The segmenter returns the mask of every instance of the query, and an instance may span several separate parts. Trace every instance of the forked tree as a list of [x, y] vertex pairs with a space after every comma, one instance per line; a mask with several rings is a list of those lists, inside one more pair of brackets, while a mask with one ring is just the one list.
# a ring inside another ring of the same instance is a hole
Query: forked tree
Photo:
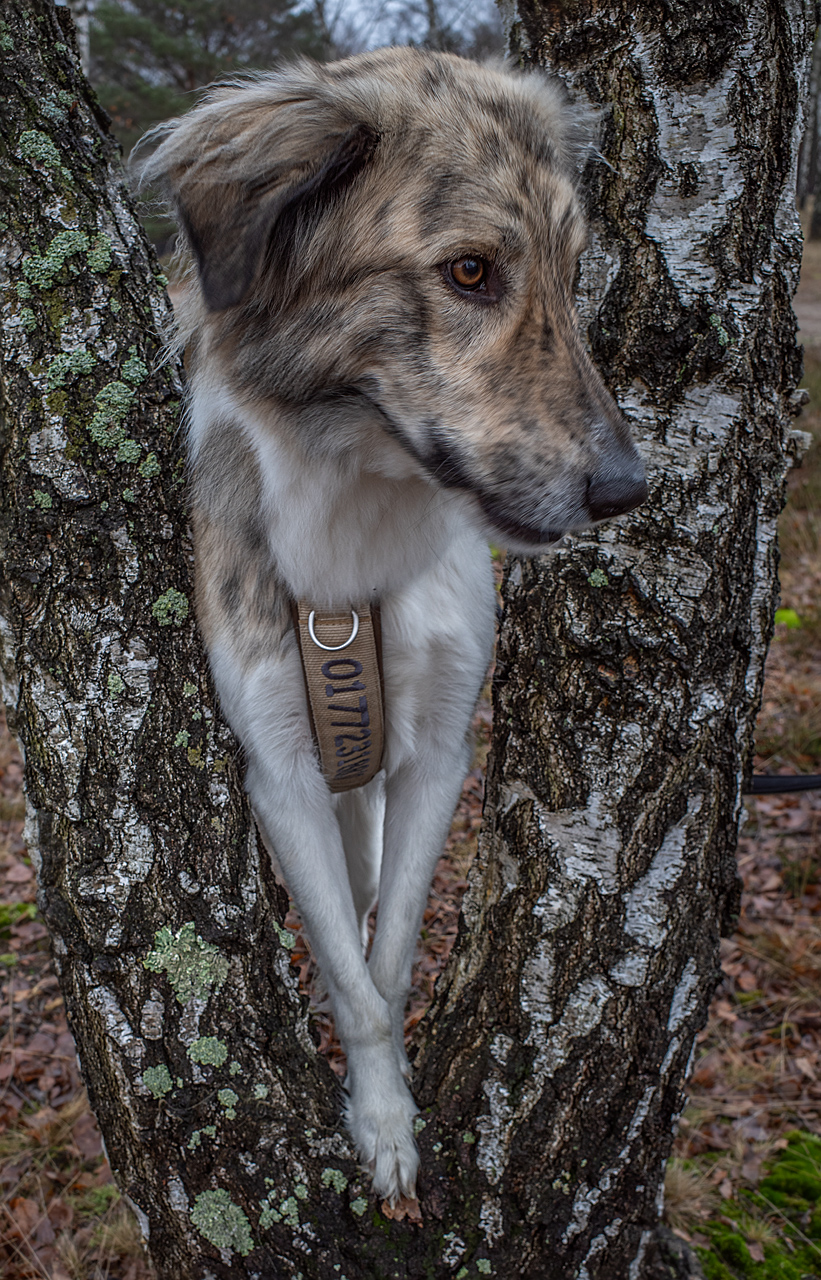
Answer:
[[6, 0], [2, 13], [2, 358], [0, 523], [3, 674], [12, 723], [25, 748], [30, 848], [86, 1082], [117, 1179], [137, 1213], [162, 1278], [502, 1276], [630, 1280], [665, 1275], [656, 1205], [692, 1049], [716, 980], [719, 935], [736, 911], [735, 843], [776, 593], [776, 523], [796, 434], [790, 429], [800, 365], [790, 304], [801, 252], [793, 198], [803, 87], [816, 12], [803, 0], [711, 0], [706, 5], [521, 0], [511, 39], [525, 65], [550, 63], [581, 98], [601, 109], [601, 154], [583, 175], [594, 231], [580, 271], [579, 312], [595, 357], [642, 443], [652, 493], [638, 513], [566, 542], [552, 557], [508, 563], [494, 697], [495, 726], [484, 829], [455, 947], [415, 1058], [423, 1223], [387, 1219], [352, 1157], [332, 1071], [318, 1053], [288, 959], [284, 899], [260, 850], [243, 796], [236, 747], [219, 716], [194, 623], [179, 422], [180, 370], [161, 359], [169, 308], [123, 184], [116, 148], [79, 70], [66, 14], [46, 0]]

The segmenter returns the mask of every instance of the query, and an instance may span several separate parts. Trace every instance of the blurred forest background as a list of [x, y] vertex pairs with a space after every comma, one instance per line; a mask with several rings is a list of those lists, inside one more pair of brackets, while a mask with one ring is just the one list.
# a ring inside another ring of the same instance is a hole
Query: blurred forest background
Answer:
[[[737, 855], [745, 891], [735, 933], [722, 943], [722, 981], [698, 1041], [689, 1095], [667, 1176], [665, 1212], [670, 1225], [696, 1248], [707, 1280], [810, 1280], [821, 1277], [821, 791], [747, 798], [748, 818]], [[9, 1280], [149, 1280], [136, 1222], [115, 1188], [81, 1084], [44, 927], [36, 911], [34, 874], [23, 840], [22, 764], [0, 717], [0, 1273]], [[387, 43], [413, 43], [479, 57], [503, 52], [502, 24], [492, 0], [345, 0], [177, 0], [71, 0], [89, 73], [126, 152], [152, 124], [188, 109], [203, 85], [301, 54], [324, 59]], [[821, 774], [821, 119], [821, 40], [816, 44], [806, 133], [796, 189], [806, 240], [797, 308], [810, 401], [798, 425], [813, 437], [803, 466], [792, 472], [781, 527], [781, 594], [757, 734], [756, 772]], [[409, 1033], [419, 1023], [450, 949], [481, 819], [484, 768], [490, 733], [490, 702], [487, 688], [476, 717], [477, 751], [428, 902], [407, 1022]], [[329, 1022], [319, 1013], [315, 1022], [320, 1045], [337, 1068], [341, 1065]], [[310, 990], [311, 962], [301, 937], [291, 956], [306, 990]], [[161, 253], [169, 249], [169, 225], [149, 216], [148, 228]]]

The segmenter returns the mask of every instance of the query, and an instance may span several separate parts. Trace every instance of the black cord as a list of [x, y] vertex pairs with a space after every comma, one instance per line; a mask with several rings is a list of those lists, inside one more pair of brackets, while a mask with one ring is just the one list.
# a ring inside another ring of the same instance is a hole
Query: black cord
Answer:
[[821, 789], [821, 775], [797, 775], [793, 776], [775, 775], [753, 775], [750, 787], [746, 794], [760, 795], [817, 790]]

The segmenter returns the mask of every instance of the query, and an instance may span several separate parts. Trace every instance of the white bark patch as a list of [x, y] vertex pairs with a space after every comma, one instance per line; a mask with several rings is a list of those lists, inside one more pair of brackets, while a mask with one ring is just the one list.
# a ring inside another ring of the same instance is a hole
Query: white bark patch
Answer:
[[539, 805], [538, 814], [539, 828], [551, 850], [557, 858], [566, 877], [571, 881], [581, 879], [594, 880], [605, 895], [618, 892], [618, 857], [621, 850], [621, 836], [613, 820], [611, 804], [603, 794], [594, 791], [589, 798], [587, 808], [583, 810], [563, 810], [552, 812]]
[[143, 1240], [147, 1242], [150, 1238], [150, 1223], [148, 1218], [144, 1211], [138, 1206], [128, 1194], [124, 1194], [124, 1198], [134, 1214], [137, 1220]]
[[[587, 1035], [599, 1024], [612, 991], [602, 977], [595, 976], [582, 982], [571, 995], [560, 1022], [550, 1030], [544, 1045], [535, 1059], [532, 1083], [537, 1084], [539, 1093], [546, 1077], [553, 1074], [565, 1063], [571, 1052], [575, 1040]], [[527, 1109], [528, 1115], [533, 1103]]]
[[188, 1215], [190, 1208], [190, 1203], [182, 1182], [178, 1176], [171, 1176], [168, 1181], [168, 1200], [171, 1207], [175, 1212]]
[[625, 933], [651, 950], [657, 949], [663, 943], [670, 906], [665, 895], [674, 888], [684, 868], [686, 839], [689, 826], [701, 807], [704, 796], [699, 794], [690, 799], [686, 815], [668, 831], [648, 870], [628, 893], [625, 902]]
[[552, 1004], [551, 997], [553, 980], [555, 974], [554, 951], [548, 940], [543, 938], [539, 940], [533, 951], [527, 958], [522, 968], [520, 980], [520, 1004], [522, 1009], [530, 1015], [533, 1024], [529, 1038], [541, 1038], [538, 1029], [552, 1021]]
[[667, 1027], [670, 1032], [676, 1032], [687, 1018], [693, 1013], [698, 1003], [698, 973], [695, 959], [691, 957], [686, 965], [681, 978], [674, 991], [668, 1018]]
[[574, 920], [583, 891], [583, 885], [570, 881], [551, 882], [544, 894], [539, 897], [534, 905], [533, 914], [541, 921], [544, 932], [551, 932]]
[[137, 1037], [127, 1018], [118, 1004], [114, 993], [106, 987], [99, 985], [87, 989], [87, 1002], [103, 1020], [107, 1034], [121, 1049], [130, 1062], [136, 1067], [141, 1067], [145, 1049], [143, 1042]]
[[[546, 1082], [568, 1060], [576, 1041], [590, 1032], [599, 1024], [612, 991], [600, 976], [584, 980], [569, 997], [563, 1016], [549, 1031], [534, 1060], [531, 1073], [523, 1083], [518, 1101], [514, 1106], [510, 1100], [510, 1088], [497, 1074], [484, 1082], [483, 1089], [488, 1099], [488, 1112], [477, 1120], [476, 1127], [480, 1135], [477, 1151], [477, 1164], [493, 1187], [500, 1181], [508, 1162], [511, 1144], [518, 1128], [528, 1117], [541, 1096]], [[537, 1043], [542, 1038], [544, 1023], [539, 1019], [532, 1023], [526, 1043]]]
[[479, 1217], [479, 1225], [484, 1234], [487, 1243], [491, 1246], [498, 1240], [504, 1238], [504, 1227], [502, 1211], [499, 1203], [489, 1195], [484, 1195]]
[[49, 425], [29, 437], [29, 464], [32, 472], [49, 478], [64, 498], [74, 501], [88, 501], [91, 497], [91, 491], [86, 475], [81, 467], [66, 457], [67, 437], [62, 419], [58, 414], [49, 416]]
[[579, 320], [579, 326], [584, 334], [597, 315], [600, 304], [619, 272], [621, 261], [615, 246], [606, 246], [594, 229], [591, 233], [588, 249], [582, 256], [576, 294], [576, 307]]
[[[744, 176], [737, 154], [735, 132], [729, 112], [730, 91], [737, 79], [738, 53], [726, 67], [722, 76], [711, 84], [705, 83], [699, 99], [690, 83], [682, 93], [658, 80], [652, 60], [653, 49], [638, 35], [636, 48], [655, 107], [658, 124], [657, 148], [665, 170], [658, 180], [646, 220], [646, 232], [660, 247], [670, 275], [683, 303], [692, 303], [716, 284], [715, 270], [709, 260], [709, 238], [726, 217], [727, 202], [743, 194]], [[680, 188], [684, 171], [696, 188], [691, 196], [681, 196]], [[754, 51], [749, 43], [739, 53], [744, 62], [753, 62]]]
[[165, 1010], [161, 1001], [152, 999], [146, 1002], [143, 1008], [141, 1020], [141, 1033], [146, 1039], [155, 1040], [162, 1039]]
[[616, 964], [612, 966], [609, 972], [611, 978], [621, 986], [638, 987], [642, 986], [646, 978], [648, 967], [648, 959], [645, 953], [634, 951], [625, 954]]
[[62, 691], [46, 673], [39, 673], [32, 678], [30, 689], [31, 698], [49, 728], [46, 738], [47, 746], [53, 765], [59, 769], [65, 798], [61, 806], [55, 805], [57, 812], [73, 821], [80, 821], [80, 809], [76, 794], [80, 785], [82, 769], [86, 754], [86, 729], [88, 710], [84, 704], [69, 702]]
[[644, 1231], [641, 1235], [637, 1252], [634, 1259], [630, 1265], [628, 1276], [628, 1280], [639, 1280], [642, 1264], [648, 1243], [650, 1239], [650, 1231]]
[[[127, 585], [133, 584], [139, 576], [139, 561], [136, 549], [124, 525], [111, 532], [111, 540], [118, 551], [121, 564], [121, 576]], [[123, 596], [127, 588], [123, 587]]]
[[478, 1118], [475, 1126], [480, 1133], [476, 1161], [491, 1186], [498, 1184], [502, 1177], [507, 1163], [513, 1125], [513, 1110], [509, 1101], [509, 1088], [499, 1080], [486, 1080], [482, 1087], [488, 1099], [488, 1113]]
[[615, 1164], [603, 1173], [595, 1186], [582, 1185], [576, 1195], [574, 1202], [571, 1219], [563, 1234], [563, 1241], [568, 1242], [585, 1229], [594, 1206], [609, 1190], [616, 1178], [628, 1164], [632, 1145], [640, 1130], [647, 1115], [656, 1090], [655, 1086], [648, 1086], [645, 1091], [634, 1113], [622, 1148]]

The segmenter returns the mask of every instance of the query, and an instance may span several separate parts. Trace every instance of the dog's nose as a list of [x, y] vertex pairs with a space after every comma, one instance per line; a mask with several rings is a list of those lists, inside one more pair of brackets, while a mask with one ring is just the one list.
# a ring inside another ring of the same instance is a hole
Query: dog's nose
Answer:
[[588, 477], [586, 500], [592, 519], [597, 521], [625, 513], [639, 505], [646, 499], [648, 491], [643, 470], [636, 469], [628, 473], [621, 473], [608, 470]]

